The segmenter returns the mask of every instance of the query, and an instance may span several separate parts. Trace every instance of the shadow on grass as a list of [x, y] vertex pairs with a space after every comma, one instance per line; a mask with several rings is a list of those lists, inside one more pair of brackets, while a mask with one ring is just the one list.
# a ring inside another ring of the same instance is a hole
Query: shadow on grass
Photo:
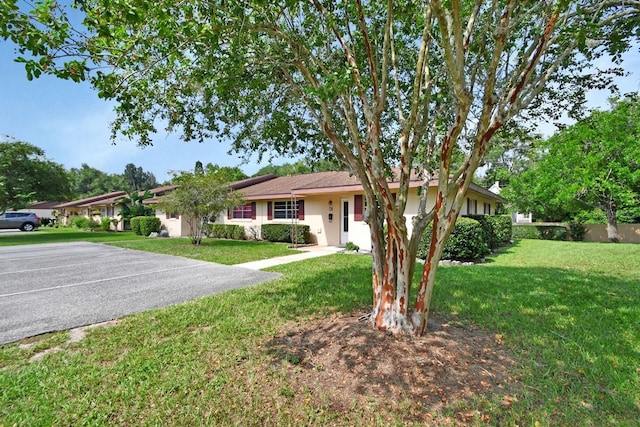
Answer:
[[[623, 414], [623, 419], [636, 419], [639, 415], [640, 387], [637, 370], [640, 365], [640, 329], [639, 283], [634, 280], [558, 268], [502, 266], [488, 264], [469, 267], [444, 267], [439, 269], [432, 307], [437, 315], [459, 319], [464, 324], [475, 325], [504, 337], [504, 341], [522, 361], [522, 382], [528, 383], [537, 396], [552, 406], [551, 412], [568, 404], [571, 409], [563, 409], [565, 420], [585, 416], [582, 412], [601, 411], [596, 417]], [[338, 255], [324, 258], [312, 265], [308, 263], [291, 264], [276, 269], [286, 274], [276, 287], [262, 287], [260, 292], [265, 298], [276, 301], [278, 311], [293, 319], [301, 316], [335, 312], [348, 313], [356, 309], [368, 309], [371, 303], [370, 260], [355, 256]], [[390, 375], [397, 378], [403, 375], [402, 363], [389, 365]], [[345, 364], [355, 352], [345, 348]], [[388, 340], [384, 334], [374, 335], [367, 339]], [[439, 326], [434, 324], [427, 333], [438, 334]]]
[[556, 398], [558, 408], [572, 400], [582, 403], [575, 411], [599, 410], [611, 414], [623, 413], [635, 420], [640, 414], [640, 386], [637, 370], [640, 365], [640, 328], [639, 283], [635, 280], [565, 269], [533, 267], [529, 268], [485, 265], [468, 268], [444, 268], [439, 270], [433, 306], [436, 312], [450, 313], [505, 335], [507, 342], [522, 359], [530, 378], [524, 378], [531, 386], [541, 390], [541, 395]]

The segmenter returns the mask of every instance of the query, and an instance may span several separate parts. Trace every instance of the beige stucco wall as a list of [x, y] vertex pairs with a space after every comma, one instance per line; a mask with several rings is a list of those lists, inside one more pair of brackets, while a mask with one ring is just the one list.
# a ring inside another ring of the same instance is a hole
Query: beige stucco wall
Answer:
[[[640, 243], [640, 224], [618, 224], [618, 236], [621, 243]], [[584, 241], [589, 242], [608, 242], [606, 224], [585, 224], [587, 231], [585, 235]]]
[[156, 211], [155, 217], [160, 218], [161, 222], [161, 229], [167, 230], [169, 237], [184, 237], [189, 235], [189, 225], [185, 218], [181, 215], [180, 218], [171, 218], [167, 219], [165, 211]]
[[[331, 245], [338, 245], [340, 221], [338, 207], [339, 199], [332, 195], [319, 196], [300, 198], [297, 200], [304, 200], [305, 220], [299, 220], [298, 224], [309, 225], [312, 242], [322, 246]], [[256, 200], [256, 219], [229, 219], [226, 214], [222, 215], [218, 221], [219, 223], [240, 225], [245, 227], [245, 231], [248, 237], [252, 236], [251, 228], [255, 228], [258, 233], [263, 224], [292, 224], [292, 219], [268, 219], [267, 205], [268, 201], [288, 201], [291, 199], [274, 199], [270, 200]], [[333, 219], [329, 221], [329, 212], [333, 214]], [[334, 208], [334, 212], [330, 212], [330, 207]]]
[[[362, 221], [355, 221], [354, 210], [354, 196], [362, 192], [346, 192], [341, 193], [313, 195], [297, 198], [305, 201], [305, 218], [297, 223], [310, 226], [311, 240], [319, 245], [342, 246], [348, 241], [352, 242], [359, 246], [361, 250], [367, 251], [371, 249], [370, 231], [368, 225]], [[256, 200], [256, 219], [229, 219], [225, 213], [217, 222], [227, 224], [244, 225], [248, 238], [252, 236], [250, 228], [254, 227], [258, 232], [263, 224], [291, 224], [292, 220], [276, 219], [268, 220], [267, 201], [292, 200], [288, 199]], [[418, 210], [419, 198], [417, 189], [410, 189], [405, 217], [409, 233], [412, 229], [412, 219]], [[478, 193], [471, 193], [470, 198], [477, 201], [477, 214], [483, 214], [483, 203], [491, 203], [491, 214], [495, 213], [496, 201]], [[349, 203], [348, 221], [349, 229], [346, 241], [342, 240], [341, 225], [343, 199], [347, 199]], [[427, 209], [431, 209], [435, 203], [436, 187], [429, 190]], [[465, 199], [462, 210], [461, 215], [467, 215], [467, 204]], [[333, 217], [330, 221], [329, 217], [330, 213]]]

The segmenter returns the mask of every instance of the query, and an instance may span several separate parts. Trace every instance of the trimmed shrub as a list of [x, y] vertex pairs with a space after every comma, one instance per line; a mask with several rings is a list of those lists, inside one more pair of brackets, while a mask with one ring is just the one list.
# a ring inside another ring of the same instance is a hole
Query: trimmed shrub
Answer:
[[70, 225], [76, 228], [82, 229], [86, 229], [87, 227], [87, 218], [83, 216], [77, 216], [71, 220]]
[[91, 231], [94, 231], [100, 228], [100, 223], [96, 220], [92, 218], [88, 218], [86, 224], [86, 228]]
[[583, 222], [581, 221], [571, 220], [568, 225], [569, 227], [569, 235], [573, 241], [583, 241], [587, 230]]
[[[449, 237], [445, 243], [441, 259], [463, 261], [473, 261], [481, 258], [491, 253], [489, 246], [485, 241], [485, 229], [477, 220], [463, 217], [458, 219]], [[430, 224], [425, 231], [419, 244], [417, 256], [422, 259], [426, 259], [431, 238], [432, 228], [432, 224]]]
[[507, 215], [468, 215], [467, 217], [478, 221], [483, 228], [485, 236], [485, 241], [491, 250], [497, 249], [510, 243], [512, 238], [512, 224], [511, 217]]
[[131, 217], [129, 221], [131, 231], [133, 232], [137, 235], [142, 235], [141, 230], [141, 218], [143, 217]]
[[489, 219], [489, 215], [469, 215], [464, 217], [478, 221], [482, 228], [484, 237], [483, 238], [488, 247], [492, 250], [499, 248], [502, 244], [498, 240], [496, 234], [494, 230], [494, 225]]
[[360, 248], [359, 247], [359, 246], [352, 242], [348, 241], [345, 245], [345, 250], [348, 251], [358, 252]]
[[[262, 224], [261, 231], [262, 239], [273, 242], [285, 242], [292, 243], [292, 224]], [[310, 235], [310, 227], [307, 225], [297, 225], [298, 236], [297, 243], [302, 243], [306, 244], [311, 242]]]
[[492, 223], [492, 227], [496, 237], [499, 246], [504, 246], [510, 244], [513, 237], [513, 227], [512, 220], [510, 215], [490, 215], [486, 218]]
[[49, 226], [50, 227], [54, 226], [55, 222], [56, 222], [55, 219], [44, 217], [40, 218], [41, 226], [45, 227]]
[[562, 241], [567, 239], [567, 230], [565, 226], [561, 225], [537, 225], [534, 224], [530, 225], [517, 225], [513, 226], [513, 239], [528, 239], [551, 240], [555, 240]]
[[220, 238], [238, 240], [245, 240], [246, 238], [244, 226], [229, 224], [207, 224], [205, 225], [208, 237], [215, 238]]
[[161, 227], [161, 222], [160, 218], [153, 216], [142, 216], [140, 223], [140, 231], [143, 236], [149, 236], [153, 232], [159, 232]]
[[107, 217], [103, 218], [102, 217], [100, 227], [102, 231], [110, 231], [111, 222], [110, 218], [105, 218]]

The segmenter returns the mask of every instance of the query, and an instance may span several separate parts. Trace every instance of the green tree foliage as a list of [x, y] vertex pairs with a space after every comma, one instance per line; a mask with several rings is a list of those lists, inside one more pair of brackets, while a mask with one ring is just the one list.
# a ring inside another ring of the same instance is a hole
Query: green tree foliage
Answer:
[[132, 217], [154, 216], [155, 212], [152, 207], [144, 203], [144, 201], [152, 198], [154, 196], [147, 190], [145, 191], [134, 191], [127, 195], [116, 199], [116, 203], [121, 207], [120, 214], [122, 221], [129, 221]]
[[117, 174], [109, 174], [83, 163], [80, 168], [71, 168], [69, 172], [73, 194], [76, 199], [84, 198], [116, 191], [125, 191], [129, 186], [123, 175]]
[[505, 127], [494, 139], [491, 146], [484, 159], [484, 165], [486, 169], [478, 181], [478, 184], [486, 188], [491, 187], [495, 182], [499, 182], [501, 187], [508, 187], [512, 177], [519, 174], [524, 171], [537, 152], [534, 147], [534, 142], [542, 137], [531, 130], [516, 123], [511, 123], [510, 126]]
[[126, 164], [123, 176], [128, 184], [127, 191], [148, 190], [157, 187], [158, 183], [154, 174], [151, 172], [144, 171], [142, 167], [137, 167], [132, 163]]
[[36, 201], [46, 201], [65, 200], [69, 198], [71, 193], [68, 175], [63, 166], [46, 158], [43, 150], [27, 142], [13, 141], [0, 141], [0, 214], [10, 209], [16, 210], [21, 209]]
[[237, 166], [232, 167], [226, 166], [219, 166], [215, 164], [208, 163], [204, 172], [208, 175], [214, 177], [215, 180], [222, 183], [227, 183], [242, 180], [249, 177]]
[[330, 159], [319, 159], [317, 160], [312, 160], [298, 161], [294, 163], [286, 163], [279, 165], [270, 164], [263, 167], [256, 172], [253, 176], [259, 176], [269, 174], [274, 174], [278, 176], [282, 176], [311, 173], [315, 172], [332, 171], [341, 170], [339, 163]]
[[618, 241], [617, 229], [618, 211], [633, 212], [640, 203], [640, 100], [636, 97], [614, 102], [611, 111], [596, 111], [587, 118], [557, 133], [542, 144], [543, 158], [515, 180], [505, 194], [519, 210], [532, 211], [545, 216], [572, 216], [581, 211], [592, 211], [597, 208], [604, 212], [607, 221], [609, 241]]
[[166, 212], [176, 213], [186, 218], [190, 228], [189, 236], [194, 245], [200, 245], [203, 235], [204, 225], [208, 223], [210, 219], [215, 219], [225, 210], [243, 203], [242, 196], [218, 180], [215, 174], [199, 174], [184, 172], [174, 173], [173, 182], [179, 187], [160, 198], [157, 204], [157, 208]]
[[[100, 95], [118, 104], [112, 132], [135, 138], [142, 144], [150, 144], [159, 124], [179, 133], [186, 140], [231, 139], [239, 152], [271, 153], [317, 159], [332, 158], [361, 180], [367, 208], [364, 218], [371, 230], [373, 307], [370, 318], [377, 329], [424, 334], [438, 262], [465, 200], [466, 192], [496, 133], [518, 116], [560, 116], [563, 110], [577, 113], [589, 87], [611, 88], [611, 76], [621, 70], [590, 71], [589, 62], [608, 52], [617, 60], [637, 34], [640, 12], [636, 1], [448, 1], [278, 1], [227, 0], [220, 2], [85, 0], [75, 3], [85, 15], [83, 31], [75, 32], [67, 16], [56, 2], [42, 2], [32, 13], [19, 10], [16, 0], [0, 2], [0, 35], [20, 45], [28, 78], [47, 73], [76, 80], [89, 79]], [[405, 219], [411, 173], [414, 168], [424, 177], [425, 187], [435, 175], [440, 176], [435, 204], [427, 204], [425, 188], [410, 231]], [[433, 222], [431, 242], [417, 291], [410, 294], [418, 242], [429, 222]], [[398, 170], [399, 187], [392, 192], [387, 180], [394, 166]], [[416, 295], [411, 308], [409, 295]]]

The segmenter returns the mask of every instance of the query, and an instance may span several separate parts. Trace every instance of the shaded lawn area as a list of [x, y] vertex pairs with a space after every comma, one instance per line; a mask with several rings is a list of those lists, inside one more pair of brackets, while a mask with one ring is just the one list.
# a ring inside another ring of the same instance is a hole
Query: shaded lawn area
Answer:
[[287, 244], [279, 243], [248, 241], [240, 241], [204, 238], [200, 246], [193, 246], [188, 238], [151, 238], [136, 235], [132, 232], [118, 232], [86, 231], [70, 228], [41, 228], [34, 232], [12, 235], [0, 235], [0, 246], [81, 241], [102, 243], [125, 248], [185, 257], [228, 265], [261, 260], [275, 257], [299, 253], [299, 251], [288, 249]]
[[[496, 344], [513, 355], [517, 363], [512, 367], [515, 390], [505, 404], [505, 395], [489, 393], [464, 402], [451, 402], [437, 410], [421, 405], [421, 400], [401, 391], [390, 406], [370, 396], [367, 404], [344, 408], [326, 395], [299, 384], [295, 376], [307, 367], [299, 360], [275, 356], [269, 342], [295, 328], [316, 329], [327, 317], [347, 313], [363, 313], [371, 307], [370, 260], [367, 256], [339, 254], [276, 267], [284, 276], [276, 281], [122, 319], [116, 326], [92, 329], [83, 341], [67, 344], [65, 332], [30, 339], [30, 347], [13, 344], [0, 347], [0, 424], [47, 425], [89, 424], [94, 425], [399, 425], [450, 422], [476, 425], [635, 425], [640, 416], [640, 245], [619, 245], [523, 240], [481, 266], [439, 268], [432, 313], [462, 327], [471, 325], [494, 337]], [[30, 356], [57, 345], [62, 349], [30, 364]], [[389, 358], [413, 358], [411, 354], [389, 354]], [[460, 419], [459, 412], [471, 413], [471, 418]], [[340, 336], [328, 336], [326, 340], [340, 340]]]

